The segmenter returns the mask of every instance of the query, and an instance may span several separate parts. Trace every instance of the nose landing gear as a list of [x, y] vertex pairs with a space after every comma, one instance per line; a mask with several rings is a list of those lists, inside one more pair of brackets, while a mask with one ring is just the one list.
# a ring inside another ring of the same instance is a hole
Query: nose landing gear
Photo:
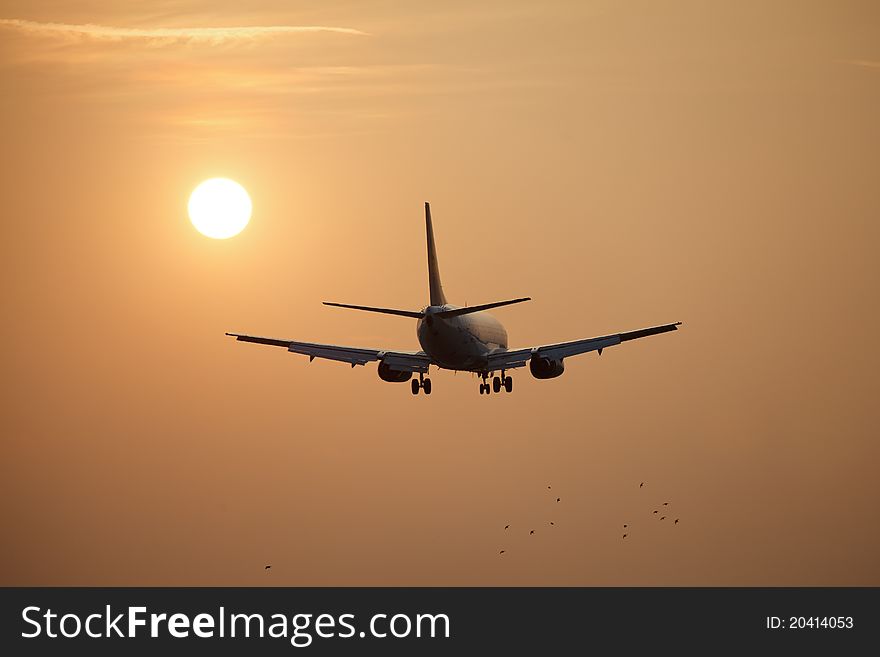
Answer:
[[413, 379], [411, 383], [411, 390], [413, 395], [417, 395], [420, 389], [424, 390], [424, 394], [429, 395], [431, 394], [432, 386], [430, 378], [425, 377], [423, 373], [419, 373], [419, 380]]

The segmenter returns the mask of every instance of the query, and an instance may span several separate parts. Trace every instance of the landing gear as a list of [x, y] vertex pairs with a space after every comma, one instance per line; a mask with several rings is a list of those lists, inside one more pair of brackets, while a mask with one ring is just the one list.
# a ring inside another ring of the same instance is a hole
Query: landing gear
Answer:
[[419, 380], [413, 379], [411, 383], [411, 390], [413, 395], [418, 395], [420, 389], [424, 390], [424, 394], [429, 395], [431, 394], [432, 386], [430, 378], [426, 378], [423, 373], [419, 373]]
[[491, 385], [489, 382], [489, 373], [485, 372], [481, 373], [482, 381], [479, 388], [480, 394], [489, 394], [492, 392], [498, 393], [502, 391], [511, 392], [513, 388], [513, 382], [510, 376], [505, 375], [503, 370], [500, 377], [496, 376], [493, 379]]

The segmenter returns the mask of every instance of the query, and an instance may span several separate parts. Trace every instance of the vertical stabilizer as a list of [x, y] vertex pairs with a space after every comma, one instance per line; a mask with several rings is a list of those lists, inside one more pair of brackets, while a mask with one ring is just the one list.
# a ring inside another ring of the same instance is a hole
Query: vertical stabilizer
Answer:
[[445, 305], [447, 302], [441, 284], [436, 252], [432, 221], [430, 208], [430, 204], [426, 201], [425, 205], [428, 269], [430, 297], [430, 305], [435, 306]]

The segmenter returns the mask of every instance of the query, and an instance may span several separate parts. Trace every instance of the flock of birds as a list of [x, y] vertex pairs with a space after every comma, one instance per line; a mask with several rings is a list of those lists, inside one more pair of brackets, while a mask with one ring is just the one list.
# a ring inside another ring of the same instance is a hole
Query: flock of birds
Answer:
[[[667, 517], [666, 513], [667, 513], [670, 502], [666, 501], [652, 511], [652, 516], [659, 516], [659, 521], [665, 521]], [[626, 530], [622, 535], [622, 539], [626, 539], [630, 533]], [[671, 524], [675, 525], [679, 524], [680, 518], [675, 518]], [[627, 522], [626, 524], [623, 524], [623, 529], [628, 530], [630, 526]], [[508, 524], [504, 526], [504, 530], [508, 531], [512, 525]], [[534, 535], [536, 531], [535, 529], [530, 529], [529, 536]], [[645, 487], [645, 482], [640, 482], [639, 487], [641, 489]], [[506, 549], [501, 549], [499, 553], [502, 555], [506, 553]], [[561, 503], [561, 498], [556, 496], [556, 503]], [[554, 521], [549, 521], [549, 526], [555, 526]], [[548, 485], [547, 489], [552, 491], [552, 486]], [[663, 515], [659, 515], [661, 511], [663, 511]]]
[[[670, 506], [668, 501], [667, 501], [662, 503], [659, 507], [653, 510], [652, 515], [659, 515], [659, 517], [659, 521], [663, 521], [667, 518], [666, 511], [662, 508]], [[532, 528], [529, 532], [529, 536], [536, 534], [536, 529]], [[679, 522], [679, 518], [675, 518], [672, 524], [676, 526]], [[512, 525], [508, 524], [504, 526], [504, 530], [508, 531]], [[626, 539], [628, 536], [628, 532], [624, 532], [621, 538]], [[271, 569], [271, 565], [265, 565], [264, 570], [268, 571]], [[561, 502], [561, 497], [556, 497], [554, 502], [559, 503]], [[630, 528], [628, 523], [623, 525], [623, 529], [626, 530]], [[548, 521], [550, 527], [555, 526], [554, 521]], [[639, 486], [640, 489], [644, 487], [645, 483], [641, 482]], [[502, 549], [499, 554], [505, 554], [506, 550]], [[548, 485], [547, 489], [552, 491], [552, 486]], [[664, 515], [660, 515], [660, 510], [664, 510]]]
[[[536, 530], [534, 529], [530, 529], [529, 534], [530, 536], [535, 534]], [[561, 503], [561, 497], [556, 497], [556, 503]], [[501, 549], [499, 554], [505, 554], [507, 550]], [[548, 521], [550, 526], [555, 526], [555, 523], [552, 521]], [[509, 524], [504, 527], [505, 531], [509, 530], [510, 526]], [[547, 488], [548, 490], [552, 490], [552, 486], [548, 485]]]
[[[530, 536], [535, 534], [536, 530], [534, 529], [530, 529], [529, 534]], [[556, 503], [561, 503], [561, 497], [556, 497]], [[555, 523], [553, 521], [549, 521], [549, 526], [555, 526]], [[509, 529], [510, 525], [509, 524], [504, 527], [505, 531]], [[500, 554], [505, 554], [507, 550], [500, 550]], [[547, 488], [548, 490], [552, 490], [552, 486], [548, 485]]]
[[[668, 512], [661, 507], [667, 507], [669, 506], [669, 501], [663, 502], [660, 508], [657, 508], [652, 511], [652, 515], [659, 515], [662, 510], [665, 515], [660, 515], [659, 518], [660, 521], [664, 521], [667, 517], [666, 512]], [[680, 519], [679, 518], [675, 518], [672, 524], [677, 525]], [[624, 532], [621, 539], [626, 539], [628, 535], [628, 532]], [[629, 525], [627, 524], [623, 524], [623, 529], [628, 529]], [[639, 484], [640, 489], [644, 487], [644, 481]]]

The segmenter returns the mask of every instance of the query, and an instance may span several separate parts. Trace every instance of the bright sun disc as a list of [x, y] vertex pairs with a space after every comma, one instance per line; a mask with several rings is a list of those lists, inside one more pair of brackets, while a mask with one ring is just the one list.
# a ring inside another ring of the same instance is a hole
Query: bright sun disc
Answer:
[[206, 236], [216, 239], [227, 239], [240, 233], [248, 224], [252, 210], [251, 200], [246, 190], [239, 184], [232, 180], [224, 178], [213, 178], [200, 183], [191, 194], [188, 205], [188, 212], [192, 223], [199, 232]]

